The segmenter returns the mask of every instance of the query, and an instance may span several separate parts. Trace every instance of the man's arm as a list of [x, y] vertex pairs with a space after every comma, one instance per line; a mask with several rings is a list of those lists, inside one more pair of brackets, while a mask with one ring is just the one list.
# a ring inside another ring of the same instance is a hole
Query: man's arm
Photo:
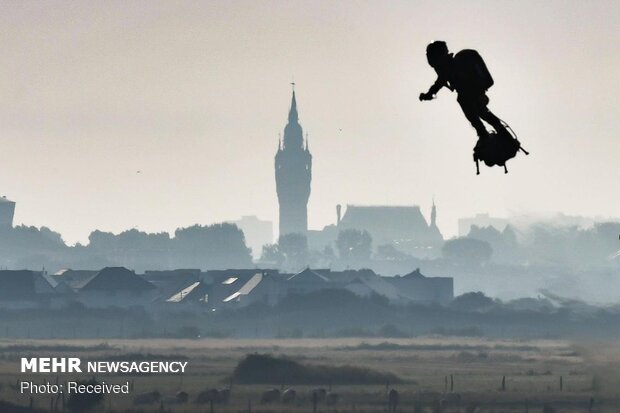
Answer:
[[420, 100], [432, 100], [442, 87], [447, 86], [447, 81], [440, 76], [439, 76], [433, 85], [429, 88], [428, 92], [424, 93], [421, 93], [419, 97]]

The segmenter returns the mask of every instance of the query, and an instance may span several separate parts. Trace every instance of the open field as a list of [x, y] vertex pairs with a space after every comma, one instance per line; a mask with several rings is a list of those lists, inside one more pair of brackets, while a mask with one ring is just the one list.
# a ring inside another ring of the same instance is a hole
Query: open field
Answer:
[[[76, 378], [71, 375], [19, 374], [19, 358], [24, 356], [79, 357], [84, 361], [95, 360], [188, 359], [188, 371], [184, 376], [166, 375], [135, 376], [101, 375], [96, 379], [112, 383], [132, 382], [133, 390], [130, 395], [106, 397], [104, 404], [94, 411], [104, 412], [161, 411], [160, 402], [134, 408], [132, 401], [136, 394], [157, 390], [165, 397], [164, 410], [175, 412], [209, 412], [210, 404], [196, 405], [193, 401], [199, 392], [207, 389], [228, 387], [233, 370], [240, 360], [252, 353], [282, 355], [306, 365], [357, 366], [397, 375], [404, 383], [388, 385], [399, 392], [397, 411], [402, 412], [541, 412], [545, 404], [549, 405], [547, 412], [588, 412], [593, 398], [592, 412], [620, 412], [620, 345], [611, 343], [582, 343], [557, 340], [532, 340], [524, 341], [469, 338], [425, 337], [410, 339], [291, 339], [113, 340], [0, 340], [0, 399], [25, 406], [30, 404], [30, 395], [21, 395], [15, 388], [18, 380], [62, 382]], [[313, 412], [312, 390], [318, 387], [329, 388], [330, 383], [318, 383], [314, 385], [274, 384], [237, 384], [233, 383], [228, 403], [214, 403], [214, 413], [277, 412]], [[386, 383], [359, 385], [333, 384], [331, 392], [338, 395], [338, 401], [332, 404], [318, 402], [317, 411], [327, 413], [382, 413], [387, 411]], [[295, 388], [298, 397], [291, 403], [260, 403], [262, 391], [273, 388]], [[34, 397], [35, 410], [50, 411], [50, 396]], [[169, 399], [179, 391], [188, 392], [190, 401], [187, 405], [172, 404]], [[92, 378], [85, 375], [77, 379]], [[505, 388], [501, 390], [504, 376]]]

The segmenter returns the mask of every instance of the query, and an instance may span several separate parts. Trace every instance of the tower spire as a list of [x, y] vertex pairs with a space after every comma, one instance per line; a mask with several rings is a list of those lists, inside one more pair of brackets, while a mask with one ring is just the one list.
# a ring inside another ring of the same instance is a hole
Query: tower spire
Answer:
[[432, 201], [431, 218], [431, 227], [436, 227], [436, 215], [437, 215], [436, 211], [436, 207], [434, 197], [433, 195]]
[[291, 105], [288, 117], [289, 123], [296, 122], [294, 123], [298, 122], [298, 116], [296, 100], [295, 92], [294, 87], [295, 83], [293, 81], [291, 84], [293, 88], [292, 93], [292, 98]]
[[[296, 99], [296, 93], [294, 89], [292, 91], [291, 106], [288, 115], [288, 121], [284, 131], [282, 146], [284, 150], [287, 148], [304, 151], [304, 140], [303, 131], [298, 118], [298, 111]], [[294, 87], [295, 83], [293, 82], [290, 84]]]

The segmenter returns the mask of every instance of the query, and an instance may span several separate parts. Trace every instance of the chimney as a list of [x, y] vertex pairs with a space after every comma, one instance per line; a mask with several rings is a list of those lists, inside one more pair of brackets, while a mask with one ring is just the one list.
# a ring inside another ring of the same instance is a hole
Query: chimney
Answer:
[[336, 207], [337, 217], [337, 225], [339, 225], [341, 220], [341, 206], [339, 203]]

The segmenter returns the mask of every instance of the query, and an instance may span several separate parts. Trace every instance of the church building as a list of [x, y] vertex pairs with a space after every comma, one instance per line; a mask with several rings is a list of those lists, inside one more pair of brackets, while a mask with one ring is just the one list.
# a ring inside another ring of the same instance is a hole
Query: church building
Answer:
[[287, 123], [285, 127], [283, 139], [279, 143], [275, 159], [275, 168], [276, 186], [279, 205], [279, 236], [295, 233], [306, 235], [308, 228], [307, 205], [310, 194], [312, 157], [309, 151], [307, 137], [304, 141], [302, 128], [299, 122], [295, 92], [293, 88], [292, 100]]

